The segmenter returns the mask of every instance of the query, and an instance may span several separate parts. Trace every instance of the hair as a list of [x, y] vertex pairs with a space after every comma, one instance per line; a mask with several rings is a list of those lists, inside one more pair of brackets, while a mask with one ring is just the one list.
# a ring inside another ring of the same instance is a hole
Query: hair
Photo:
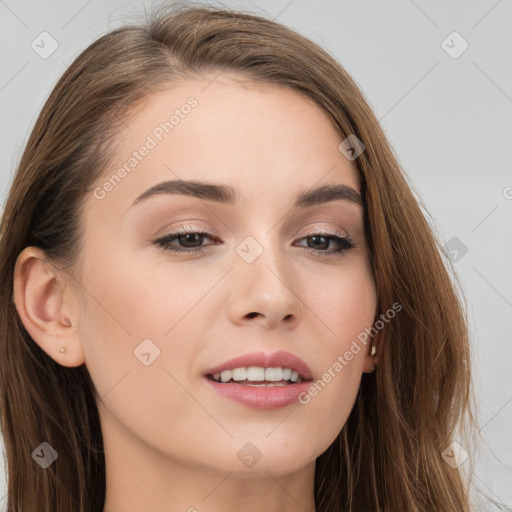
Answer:
[[[344, 69], [327, 51], [285, 26], [264, 17], [225, 8], [180, 4], [158, 10], [144, 23], [135, 23], [113, 30], [95, 41], [76, 58], [53, 88], [26, 143], [5, 205], [0, 232], [0, 410], [7, 465], [8, 496], [7, 511], [33, 510], [58, 512], [103, 510], [106, 488], [104, 447], [97, 405], [98, 396], [85, 364], [71, 369], [58, 364], [30, 337], [19, 317], [13, 298], [14, 269], [19, 253], [28, 246], [40, 247], [49, 261], [79, 282], [83, 206], [95, 183], [111, 166], [126, 118], [153, 93], [170, 88], [176, 81], [196, 78], [207, 72], [238, 73], [256, 82], [285, 87], [297, 91], [323, 108], [343, 138], [353, 133], [366, 147], [355, 161], [364, 204], [364, 218], [370, 258], [378, 294], [377, 317], [398, 302], [403, 309], [378, 333], [378, 369], [362, 376], [360, 388], [348, 420], [332, 444], [316, 460], [314, 491], [316, 512], [354, 511], [464, 512], [470, 510], [470, 477], [445, 462], [441, 453], [457, 438], [460, 442], [473, 421], [469, 339], [465, 303], [457, 276], [451, 275], [444, 252], [422, 210], [426, 212], [362, 92]], [[58, 452], [58, 460], [43, 472], [30, 455], [45, 440]]]

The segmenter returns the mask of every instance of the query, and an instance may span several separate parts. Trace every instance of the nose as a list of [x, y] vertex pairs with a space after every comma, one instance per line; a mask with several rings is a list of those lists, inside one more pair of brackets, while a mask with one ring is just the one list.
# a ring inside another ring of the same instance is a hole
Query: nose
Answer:
[[303, 305], [300, 295], [300, 281], [297, 276], [293, 274], [293, 268], [285, 261], [285, 257], [278, 248], [271, 249], [268, 242], [258, 257], [250, 263], [241, 258], [236, 263], [232, 277], [233, 283], [229, 301], [229, 312], [231, 321], [238, 325], [252, 325], [256, 323], [268, 328], [274, 328], [282, 324], [288, 328], [293, 328], [299, 323], [302, 315]]

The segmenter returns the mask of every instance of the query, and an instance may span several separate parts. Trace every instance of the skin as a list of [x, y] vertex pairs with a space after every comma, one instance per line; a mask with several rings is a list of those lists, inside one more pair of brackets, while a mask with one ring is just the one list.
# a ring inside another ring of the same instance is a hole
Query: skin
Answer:
[[[246, 352], [286, 350], [305, 360], [317, 380], [375, 319], [377, 298], [364, 231], [362, 206], [343, 199], [298, 211], [291, 206], [296, 194], [324, 184], [344, 184], [360, 191], [356, 168], [337, 148], [342, 138], [323, 109], [291, 89], [249, 82], [240, 76], [223, 74], [215, 78], [191, 80], [154, 95], [128, 122], [115, 162], [98, 184], [102, 185], [143, 143], [156, 126], [194, 95], [199, 104], [103, 199], [88, 195], [82, 218], [85, 240], [77, 286], [70, 276], [52, 266], [35, 246], [24, 249], [16, 263], [15, 300], [21, 319], [33, 339], [60, 364], [71, 367], [85, 363], [100, 396], [99, 407], [106, 452], [108, 492], [104, 512], [166, 511], [314, 511], [314, 460], [328, 448], [343, 427], [354, 404], [362, 373], [375, 370], [369, 343], [306, 405], [297, 403], [275, 410], [251, 409], [223, 398], [205, 385], [203, 374], [211, 367]], [[161, 181], [180, 178], [232, 185], [240, 196], [240, 205], [231, 206], [182, 195], [160, 195], [129, 207], [139, 194]], [[204, 251], [185, 256], [165, 251], [154, 241], [185, 224], [215, 235], [195, 242]], [[339, 255], [325, 256], [339, 247], [334, 238], [311, 244], [311, 235], [321, 232], [334, 237], [337, 229], [349, 235], [357, 246]], [[250, 265], [240, 257], [235, 248], [250, 235], [264, 250]], [[160, 349], [160, 356], [146, 367], [133, 353], [147, 337]], [[236, 454], [249, 441], [262, 453], [259, 461], [248, 469]], [[66, 355], [57, 351], [66, 345]]]

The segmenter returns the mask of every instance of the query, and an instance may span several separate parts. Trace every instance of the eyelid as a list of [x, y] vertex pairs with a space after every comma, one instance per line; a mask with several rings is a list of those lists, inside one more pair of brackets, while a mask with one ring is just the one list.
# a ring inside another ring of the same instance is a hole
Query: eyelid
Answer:
[[330, 227], [314, 225], [306, 233], [298, 232], [295, 238], [299, 236], [301, 237], [305, 237], [321, 233], [328, 235], [334, 235], [338, 236], [342, 238], [351, 238], [347, 231], [337, 227]]
[[[330, 227], [314, 225], [310, 225], [309, 229], [304, 233], [300, 231], [296, 233], [293, 239], [306, 237], [318, 234], [334, 235], [343, 238], [351, 238], [349, 234], [346, 230], [336, 227]], [[221, 236], [218, 231], [212, 228], [193, 224], [181, 224], [175, 227], [171, 227], [163, 233], [160, 237], [163, 237], [177, 234], [177, 232], [188, 232], [192, 233], [199, 232], [206, 232], [214, 237], [220, 238]]]
[[194, 224], [185, 224], [180, 224], [174, 225], [164, 230], [162, 234], [154, 236], [159, 238], [177, 234], [179, 232], [195, 233], [198, 232], [206, 232], [214, 237], [221, 237], [220, 233], [215, 229], [210, 227], [202, 226]]

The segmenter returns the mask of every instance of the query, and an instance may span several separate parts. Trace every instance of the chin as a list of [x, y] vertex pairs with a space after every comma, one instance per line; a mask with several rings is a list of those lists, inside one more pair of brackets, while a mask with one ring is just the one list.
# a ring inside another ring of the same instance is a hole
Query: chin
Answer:
[[[268, 478], [269, 474], [273, 476], [285, 475], [295, 473], [309, 464], [314, 463], [316, 459], [323, 451], [316, 446], [311, 446], [311, 436], [306, 436], [302, 439], [291, 442], [290, 437], [285, 435], [282, 437], [278, 436], [271, 441], [272, 434], [267, 438], [261, 437], [252, 441], [241, 442], [235, 440], [232, 448], [224, 447], [216, 460], [211, 462], [212, 466], [216, 470], [224, 472], [232, 472], [234, 477], [241, 478], [252, 478], [257, 477]], [[233, 457], [227, 456], [232, 451]], [[288, 439], [283, 442], [283, 438]]]

